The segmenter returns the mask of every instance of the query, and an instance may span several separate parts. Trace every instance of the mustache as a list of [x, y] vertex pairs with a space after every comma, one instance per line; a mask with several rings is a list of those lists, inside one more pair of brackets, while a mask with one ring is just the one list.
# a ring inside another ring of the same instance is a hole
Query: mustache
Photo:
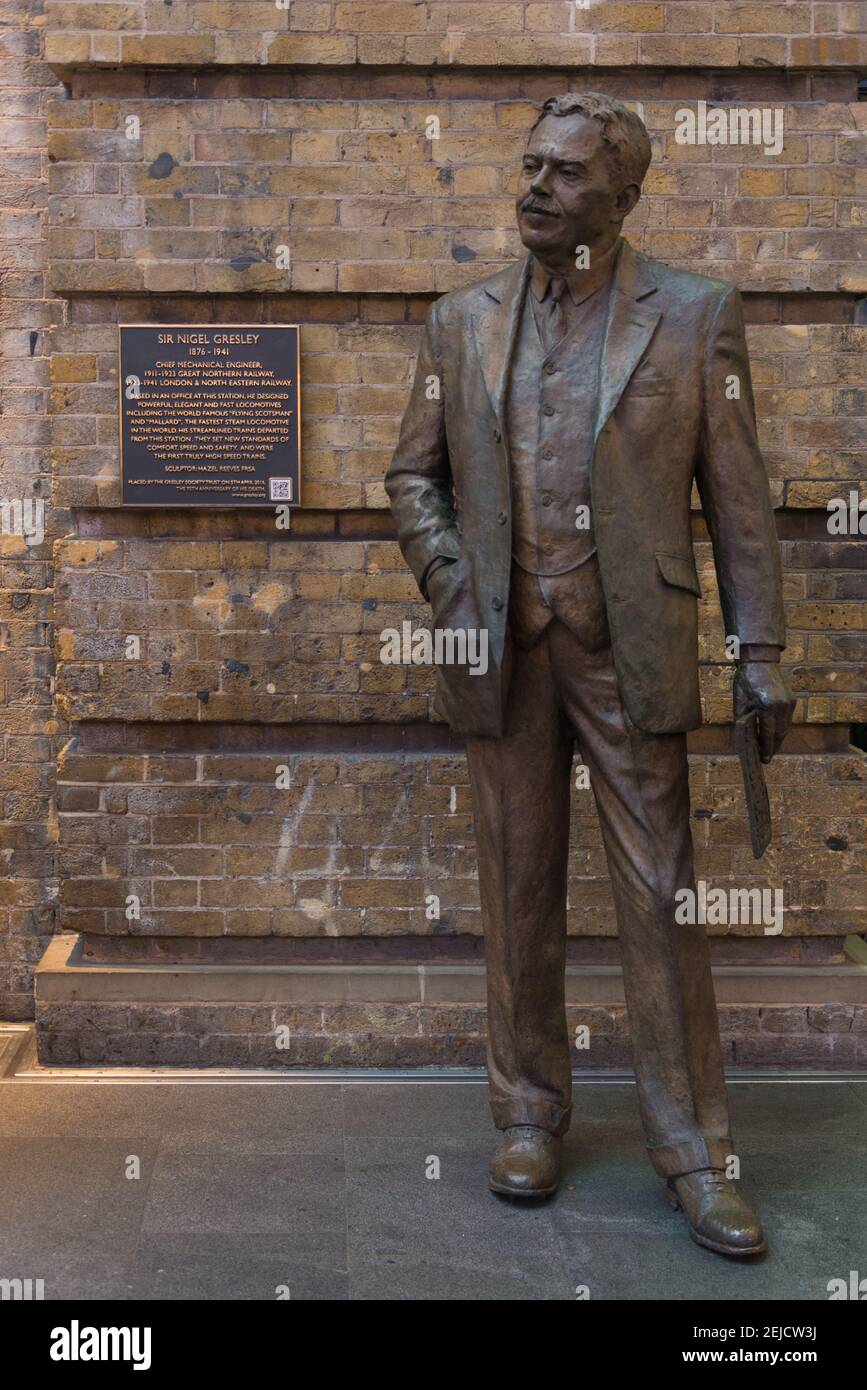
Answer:
[[521, 202], [521, 212], [536, 212], [545, 213], [551, 215], [559, 215], [559, 208], [553, 200], [547, 200], [539, 198], [538, 195], [530, 194]]

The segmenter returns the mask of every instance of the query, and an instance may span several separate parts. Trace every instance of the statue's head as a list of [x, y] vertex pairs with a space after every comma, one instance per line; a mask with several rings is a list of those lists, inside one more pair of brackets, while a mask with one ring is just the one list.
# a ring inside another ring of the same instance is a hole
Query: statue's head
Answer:
[[642, 119], [621, 102], [597, 93], [571, 94], [549, 98], [531, 130], [522, 163], [516, 205], [519, 230], [524, 246], [549, 262], [562, 262], [572, 257], [580, 244], [603, 250], [619, 236], [622, 221], [638, 202], [642, 184], [651, 160], [650, 141]]

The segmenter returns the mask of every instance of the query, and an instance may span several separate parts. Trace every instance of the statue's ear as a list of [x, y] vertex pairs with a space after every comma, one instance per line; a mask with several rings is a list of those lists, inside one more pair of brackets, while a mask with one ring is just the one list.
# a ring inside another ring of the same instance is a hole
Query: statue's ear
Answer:
[[629, 184], [620, 190], [615, 199], [615, 206], [618, 217], [622, 220], [632, 211], [639, 201], [641, 194], [641, 187], [636, 184]]

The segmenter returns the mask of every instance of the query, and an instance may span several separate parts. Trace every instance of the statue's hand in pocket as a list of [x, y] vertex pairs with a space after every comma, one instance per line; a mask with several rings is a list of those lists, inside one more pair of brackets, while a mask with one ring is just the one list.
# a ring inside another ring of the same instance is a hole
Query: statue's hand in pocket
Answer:
[[466, 572], [463, 559], [448, 559], [437, 565], [430, 574], [427, 581], [428, 594], [434, 624], [438, 627], [448, 626], [455, 628], [474, 626], [474, 621], [469, 598]]

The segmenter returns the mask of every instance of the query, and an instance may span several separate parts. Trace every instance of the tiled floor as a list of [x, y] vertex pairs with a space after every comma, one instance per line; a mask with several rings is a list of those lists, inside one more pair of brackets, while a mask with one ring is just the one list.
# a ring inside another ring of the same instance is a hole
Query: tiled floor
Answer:
[[[486, 1190], [486, 1164], [494, 1140], [483, 1083], [299, 1084], [227, 1080], [222, 1084], [33, 1080], [0, 1048], [9, 1070], [0, 1084], [0, 1278], [44, 1278], [46, 1298], [275, 1299], [286, 1287], [293, 1299], [475, 1300], [574, 1299], [580, 1285], [595, 1299], [827, 1299], [828, 1280], [867, 1272], [866, 1084], [858, 1082], [736, 1082], [730, 1092], [746, 1190], [764, 1215], [771, 1247], [767, 1258], [742, 1265], [696, 1248], [645, 1158], [633, 1086], [603, 1082], [578, 1085], [563, 1188], [548, 1204], [526, 1208], [496, 1199]], [[125, 1176], [137, 1157], [141, 1177]], [[426, 1175], [438, 1162], [439, 1178]]]

